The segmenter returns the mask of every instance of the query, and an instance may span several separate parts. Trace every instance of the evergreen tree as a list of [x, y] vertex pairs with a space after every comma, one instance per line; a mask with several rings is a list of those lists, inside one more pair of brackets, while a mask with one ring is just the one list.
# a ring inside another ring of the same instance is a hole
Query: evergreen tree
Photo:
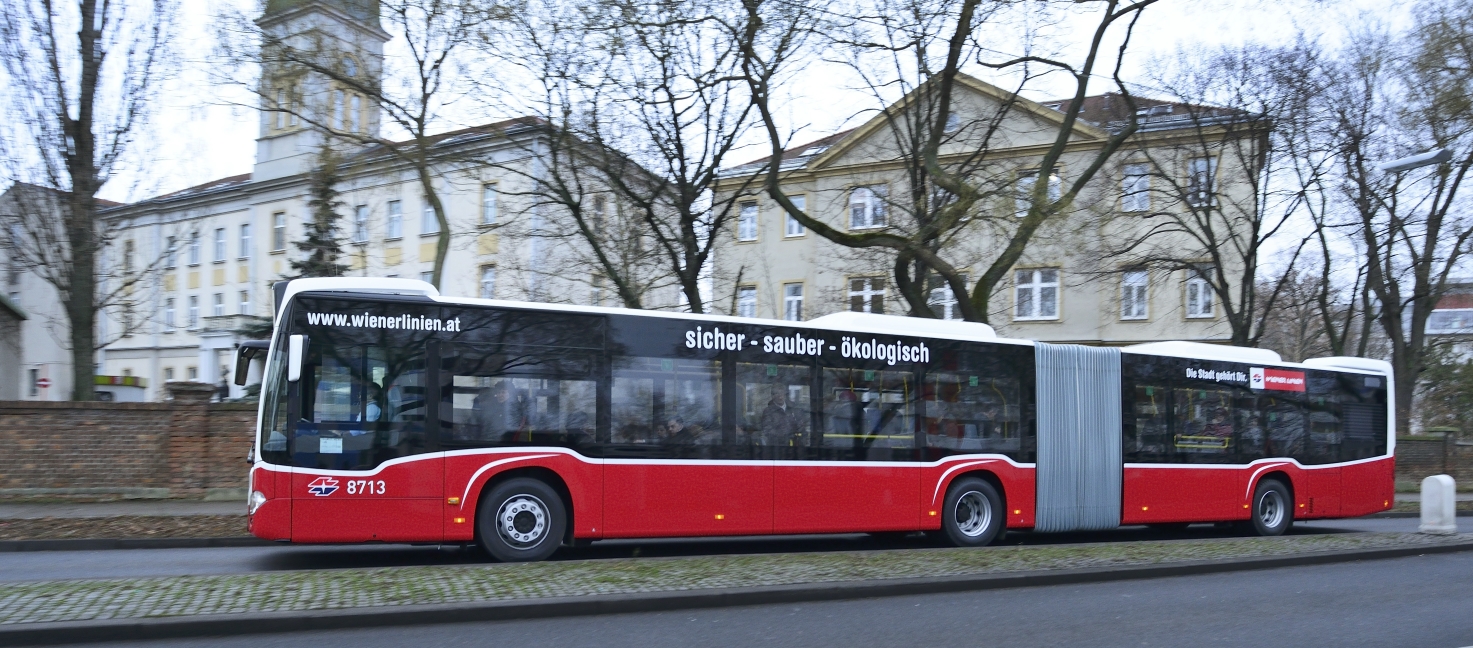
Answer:
[[308, 206], [312, 217], [304, 238], [295, 243], [297, 249], [305, 253], [305, 257], [290, 262], [290, 268], [294, 273], [288, 279], [315, 277], [337, 277], [345, 275], [348, 266], [338, 262], [342, 254], [337, 229], [339, 216], [336, 210], [344, 204], [339, 199], [337, 184], [341, 180], [336, 153], [325, 145], [318, 157], [318, 164], [309, 175], [309, 196]]

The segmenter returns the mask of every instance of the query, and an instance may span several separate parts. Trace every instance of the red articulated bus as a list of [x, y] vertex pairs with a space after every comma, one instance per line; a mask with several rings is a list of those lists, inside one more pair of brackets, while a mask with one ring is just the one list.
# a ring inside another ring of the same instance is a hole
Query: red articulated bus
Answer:
[[[497, 560], [542, 560], [564, 545], [614, 538], [925, 531], [959, 546], [986, 546], [1013, 529], [1052, 531], [1107, 529], [1123, 525], [1234, 522], [1257, 534], [1281, 534], [1297, 519], [1358, 516], [1390, 508], [1393, 497], [1393, 429], [1389, 365], [1355, 357], [1284, 363], [1271, 351], [1177, 342], [1106, 348], [1001, 339], [987, 325], [851, 313], [797, 322], [441, 297], [429, 283], [396, 279], [309, 279], [278, 286], [276, 329], [266, 358], [250, 488], [250, 531], [260, 538], [303, 543], [478, 543]], [[243, 377], [257, 348], [245, 347], [237, 360], [237, 379]]]

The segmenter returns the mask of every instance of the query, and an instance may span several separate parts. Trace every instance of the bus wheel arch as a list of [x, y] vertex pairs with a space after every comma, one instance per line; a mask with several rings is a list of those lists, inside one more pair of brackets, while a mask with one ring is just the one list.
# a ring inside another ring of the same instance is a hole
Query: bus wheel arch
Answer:
[[941, 500], [940, 505], [945, 505], [945, 497], [953, 485], [966, 478], [976, 478], [987, 482], [997, 491], [1005, 515], [1008, 499], [1007, 490], [1002, 481], [995, 473], [984, 468], [978, 468], [960, 472], [952, 476], [938, 488], [938, 495]]
[[1259, 477], [1252, 486], [1249, 507], [1249, 519], [1241, 524], [1244, 530], [1260, 536], [1275, 536], [1284, 534], [1293, 525], [1295, 514], [1295, 498], [1292, 479], [1283, 471], [1274, 471]]
[[572, 543], [574, 527], [573, 523], [575, 512], [570, 490], [565, 481], [556, 471], [543, 467], [533, 466], [508, 469], [494, 474], [482, 485], [477, 494], [475, 535], [477, 541], [481, 542], [482, 529], [479, 520], [491, 494], [502, 484], [519, 479], [529, 479], [543, 484], [555, 493], [564, 512], [563, 529], [559, 543], [567, 545]]
[[1007, 509], [1005, 491], [996, 475], [983, 469], [957, 475], [947, 484], [940, 512], [941, 518], [941, 530], [936, 534], [956, 546], [967, 547], [983, 546], [1001, 541], [1006, 534]]

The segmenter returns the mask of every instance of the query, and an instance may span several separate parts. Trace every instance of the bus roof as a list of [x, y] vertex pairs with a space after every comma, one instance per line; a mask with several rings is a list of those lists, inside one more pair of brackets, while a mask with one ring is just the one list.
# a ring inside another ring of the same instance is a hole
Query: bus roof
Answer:
[[[1033, 346], [1033, 340], [999, 337], [991, 326], [981, 323], [842, 311], [805, 321], [796, 321], [620, 308], [443, 296], [432, 284], [420, 280], [397, 278], [313, 278], [292, 280], [287, 285], [280, 303], [287, 303], [293, 295], [303, 292], [339, 292], [369, 295], [413, 295], [425, 297], [440, 303], [492, 306], [562, 312], [599, 313], [759, 325], [839, 330], [853, 332], [1001, 343]], [[1254, 363], [1373, 373], [1391, 376], [1391, 364], [1381, 360], [1351, 357], [1333, 357], [1310, 359], [1302, 363], [1286, 362], [1273, 350], [1184, 341], [1162, 341], [1125, 346], [1120, 349], [1127, 353], [1245, 363]]]

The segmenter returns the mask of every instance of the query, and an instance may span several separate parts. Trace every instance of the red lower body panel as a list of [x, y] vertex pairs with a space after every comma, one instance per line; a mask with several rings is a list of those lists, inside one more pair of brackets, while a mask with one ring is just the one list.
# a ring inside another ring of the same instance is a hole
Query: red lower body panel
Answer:
[[773, 468], [769, 462], [755, 462], [749, 465], [669, 463], [608, 463], [604, 465], [604, 506], [606, 525], [605, 537], [664, 537], [718, 535], [739, 535], [771, 533], [773, 528]]
[[815, 463], [778, 465], [774, 469], [773, 528], [776, 533], [821, 533], [867, 531], [912, 530], [919, 528], [920, 516], [917, 509], [919, 469], [911, 465], [888, 465], [878, 462], [871, 465], [827, 465]]

